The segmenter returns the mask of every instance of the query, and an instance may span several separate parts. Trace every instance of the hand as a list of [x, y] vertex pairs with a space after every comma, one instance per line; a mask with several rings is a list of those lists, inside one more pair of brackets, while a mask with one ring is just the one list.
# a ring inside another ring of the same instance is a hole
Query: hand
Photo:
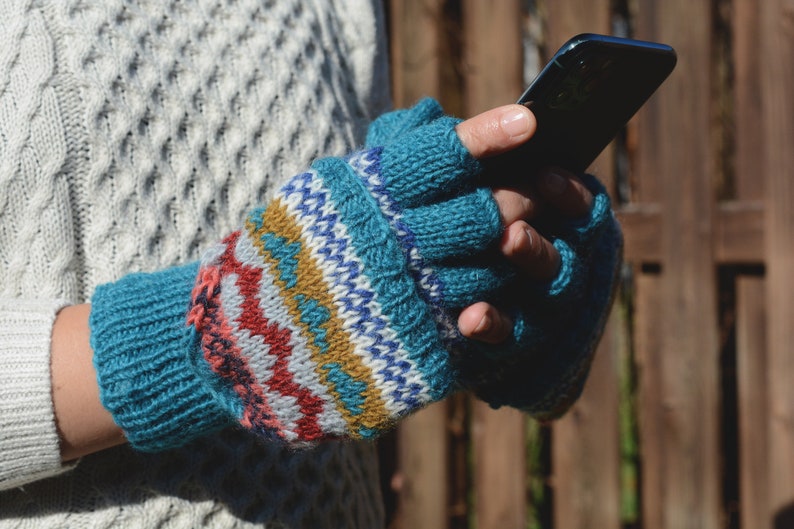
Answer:
[[[560, 411], [577, 393], [610, 300], [620, 240], [605, 191], [593, 178], [543, 176], [537, 189], [491, 189], [481, 159], [507, 151], [531, 137], [535, 119], [522, 107], [505, 107], [520, 114], [493, 111], [464, 123], [446, 116], [436, 102], [426, 99], [412, 108], [383, 115], [370, 126], [365, 149], [348, 157], [317, 160], [309, 170], [290, 179], [267, 203], [251, 211], [242, 227], [206, 251], [200, 262], [151, 273], [132, 274], [95, 290], [90, 316], [91, 342], [102, 402], [135, 448], [161, 451], [234, 423], [270, 441], [304, 444], [331, 438], [372, 438], [414, 410], [465, 387], [494, 406], [509, 405], [543, 417]], [[546, 222], [543, 239], [527, 222], [541, 220], [548, 207], [570, 216], [588, 213], [578, 222]], [[478, 319], [467, 331], [479, 341], [460, 335], [456, 318]], [[499, 303], [499, 308], [475, 301]]]
[[[551, 280], [559, 270], [560, 256], [550, 241], [543, 237], [528, 222], [540, 216], [550, 207], [563, 215], [572, 218], [581, 217], [587, 214], [592, 206], [593, 196], [577, 176], [558, 168], [549, 168], [538, 175], [526, 175], [525, 185], [518, 188], [495, 187], [493, 194], [498, 205], [505, 229], [500, 245], [501, 251], [528, 279], [538, 281]], [[477, 158], [485, 158], [507, 152], [526, 142], [536, 131], [536, 121], [530, 110], [520, 105], [508, 105], [487, 111], [459, 124], [457, 131], [463, 145]], [[492, 304], [481, 302], [468, 307], [461, 312], [458, 321], [459, 329], [464, 336], [487, 343], [500, 343], [509, 337], [513, 324], [509, 316]]]

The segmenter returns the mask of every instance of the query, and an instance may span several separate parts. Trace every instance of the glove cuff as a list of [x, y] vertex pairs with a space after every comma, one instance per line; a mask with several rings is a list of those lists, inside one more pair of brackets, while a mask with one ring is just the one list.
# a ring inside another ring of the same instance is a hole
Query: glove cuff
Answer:
[[195, 362], [197, 339], [185, 319], [193, 286], [198, 269], [198, 263], [149, 274], [131, 274], [114, 283], [100, 286], [93, 297], [90, 319], [91, 341], [102, 403], [111, 413], [133, 447], [143, 451], [157, 451], [175, 447], [231, 424], [230, 414], [219, 403], [216, 393], [222, 393], [224, 388], [213, 388], [201, 374], [204, 363]]

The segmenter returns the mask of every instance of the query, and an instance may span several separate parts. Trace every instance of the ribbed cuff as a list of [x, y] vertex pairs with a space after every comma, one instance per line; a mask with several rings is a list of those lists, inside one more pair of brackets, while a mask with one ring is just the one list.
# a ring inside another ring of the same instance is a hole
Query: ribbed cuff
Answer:
[[157, 451], [175, 447], [231, 424], [233, 420], [219, 405], [194, 365], [198, 360], [197, 340], [185, 321], [191, 293], [198, 270], [198, 263], [154, 273], [131, 274], [114, 283], [100, 286], [93, 297], [90, 321], [92, 344], [102, 403], [112, 414], [134, 448], [144, 451]]
[[56, 475], [70, 468], [61, 463], [59, 442], [51, 397], [50, 348], [52, 327], [56, 314], [65, 303], [54, 300], [31, 301], [15, 299], [6, 299], [0, 301], [0, 356], [3, 362], [0, 372], [0, 490], [17, 487], [36, 480]]

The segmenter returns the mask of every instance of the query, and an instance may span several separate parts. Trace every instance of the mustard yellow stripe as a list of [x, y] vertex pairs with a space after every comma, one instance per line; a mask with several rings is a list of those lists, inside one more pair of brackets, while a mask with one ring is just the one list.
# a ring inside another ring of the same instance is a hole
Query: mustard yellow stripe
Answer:
[[[279, 277], [274, 277], [276, 284], [286, 295], [284, 300], [295, 325], [309, 337], [308, 343], [315, 370], [321, 381], [336, 397], [337, 408], [347, 423], [352, 434], [358, 438], [360, 428], [383, 429], [389, 416], [371, 371], [353, 351], [354, 347], [349, 334], [343, 328], [342, 322], [337, 315], [329, 287], [323, 279], [322, 274], [301, 235], [301, 229], [279, 199], [275, 199], [262, 214], [261, 224], [250, 220], [246, 223], [246, 228], [261, 257], [274, 269], [278, 263], [265, 248], [262, 235], [269, 233], [285, 239], [287, 243], [299, 243], [300, 249], [296, 256], [298, 263], [296, 273], [297, 282], [292, 292]], [[367, 388], [362, 394], [364, 400], [362, 413], [354, 415], [342, 404], [342, 399], [328, 380], [327, 371], [321, 367], [330, 363], [338, 363], [343, 371], [354, 379], [365, 383]], [[314, 342], [312, 330], [300, 318], [300, 313], [295, 296], [301, 294], [314, 299], [329, 311], [330, 317], [324, 325], [328, 350], [323, 354]]]

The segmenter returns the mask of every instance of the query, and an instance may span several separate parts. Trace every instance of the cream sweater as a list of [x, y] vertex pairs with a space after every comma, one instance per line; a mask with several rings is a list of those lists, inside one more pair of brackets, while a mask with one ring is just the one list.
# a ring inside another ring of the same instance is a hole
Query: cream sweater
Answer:
[[176, 451], [152, 455], [122, 447], [87, 457], [72, 467], [62, 467], [50, 395], [49, 340], [54, 315], [62, 305], [89, 301], [95, 287], [132, 271], [152, 270], [196, 259], [203, 248], [232, 230], [250, 206], [262, 201], [271, 188], [321, 155], [346, 153], [362, 141], [365, 125], [388, 105], [382, 12], [374, 0], [1, 0], [0, 5], [0, 515], [0, 527], [379, 527], [382, 517], [373, 446], [362, 444], [326, 444], [313, 451], [291, 452], [259, 445], [243, 433], [230, 431]]

